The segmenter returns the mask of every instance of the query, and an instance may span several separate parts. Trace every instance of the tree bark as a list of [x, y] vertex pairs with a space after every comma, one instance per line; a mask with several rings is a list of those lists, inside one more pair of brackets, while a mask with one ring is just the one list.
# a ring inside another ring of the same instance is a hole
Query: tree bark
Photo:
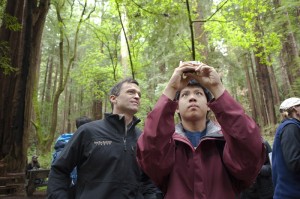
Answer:
[[248, 97], [250, 105], [252, 118], [256, 120], [256, 119], [258, 115], [255, 107], [255, 103], [254, 94], [253, 92], [254, 88], [253, 88], [250, 74], [248, 65], [247, 64], [247, 59], [248, 59], [246, 55], [243, 59], [243, 63], [244, 69], [246, 76], [246, 83], [248, 91]]
[[[264, 125], [276, 124], [276, 117], [274, 107], [273, 95], [272, 90], [270, 83], [270, 77], [269, 75], [267, 66], [262, 62], [261, 57], [255, 56], [257, 76], [258, 81], [260, 89], [262, 92], [262, 98], [264, 110], [264, 112], [263, 116], [265, 117], [264, 121]], [[261, 52], [262, 48], [257, 48], [258, 50], [259, 51], [255, 53]]]
[[2, 83], [0, 87], [1, 94], [0, 99], [0, 141], [1, 145], [0, 156], [0, 160], [3, 160], [7, 167], [7, 171], [24, 171], [27, 154], [28, 132], [31, 117], [32, 105], [33, 86], [35, 82], [35, 77], [38, 60], [36, 58], [40, 56], [40, 49], [41, 37], [46, 17], [49, 7], [49, 0], [41, 0], [37, 2], [33, 0], [9, 0], [6, 6], [5, 13], [16, 17], [21, 25], [22, 29], [18, 31], [7, 30], [5, 26], [2, 26], [0, 30], [0, 42], [7, 42], [9, 49], [9, 53], [11, 61], [11, 65], [17, 72], [8, 75], [4, 75], [3, 70], [0, 71], [0, 79]]

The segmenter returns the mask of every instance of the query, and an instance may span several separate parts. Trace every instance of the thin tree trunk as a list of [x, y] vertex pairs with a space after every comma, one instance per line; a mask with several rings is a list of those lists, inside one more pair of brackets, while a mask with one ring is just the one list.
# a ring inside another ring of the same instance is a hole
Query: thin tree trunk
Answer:
[[135, 79], [135, 72], [133, 63], [132, 58], [129, 42], [129, 40], [126, 33], [126, 28], [124, 23], [122, 19], [122, 15], [120, 9], [119, 4], [116, 0], [117, 10], [119, 15], [119, 19], [121, 24], [122, 30], [123, 31], [126, 43], [127, 50], [129, 58], [131, 70], [131, 74], [133, 79]]
[[256, 96], [256, 99], [260, 99], [255, 101], [257, 102], [254, 105], [255, 108], [257, 113], [257, 117], [255, 118], [258, 123], [262, 126], [268, 122], [266, 121], [263, 112], [264, 114], [264, 108], [262, 104], [263, 102], [262, 93], [261, 89], [259, 89], [258, 83], [256, 75], [256, 69], [257, 67], [255, 63], [255, 56], [253, 52], [251, 51], [249, 55], [250, 56], [251, 64], [252, 81], [253, 89], [254, 96]]
[[268, 69], [268, 71], [270, 75], [270, 84], [272, 88], [273, 98], [274, 104], [278, 104], [277, 105], [280, 103], [280, 99], [279, 94], [278, 84], [276, 80], [276, 77], [275, 77], [273, 65], [267, 67]]
[[41, 98], [42, 104], [41, 102], [42, 107], [43, 107], [45, 99], [46, 88], [47, 84], [46, 85], [47, 79], [47, 78], [50, 66], [49, 68], [50, 58], [51, 57], [48, 57], [46, 65], [46, 70], [43, 83], [43, 86]]
[[51, 55], [49, 64], [48, 67], [49, 65], [49, 70], [47, 80], [48, 80], [46, 86], [47, 84], [46, 89], [47, 87], [46, 92], [46, 102], [49, 103], [51, 102], [52, 95], [51, 94], [52, 81], [53, 65], [53, 58]]
[[286, 96], [290, 93], [288, 92], [293, 90], [292, 89], [290, 81], [288, 75], [287, 68], [285, 60], [282, 55], [284, 50], [283, 48], [280, 54], [280, 68], [281, 72], [282, 86], [281, 91], [282, 89], [282, 95], [284, 96]]
[[246, 83], [248, 91], [248, 95], [251, 111], [252, 118], [256, 120], [257, 116], [258, 116], [257, 113], [255, 106], [255, 102], [254, 95], [253, 91], [254, 89], [252, 85], [249, 69], [248, 65], [247, 64], [247, 60], [248, 58], [246, 54], [245, 57], [243, 59], [243, 63], [244, 69], [246, 76]]

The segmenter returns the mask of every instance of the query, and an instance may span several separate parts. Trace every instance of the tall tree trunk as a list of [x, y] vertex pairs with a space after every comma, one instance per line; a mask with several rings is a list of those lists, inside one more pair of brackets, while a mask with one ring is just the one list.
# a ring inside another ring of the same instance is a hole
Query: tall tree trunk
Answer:
[[[207, 63], [208, 59], [209, 52], [208, 45], [209, 47], [208, 42], [207, 35], [204, 28], [204, 22], [193, 22], [195, 31], [195, 40], [200, 44], [200, 48], [199, 53], [201, 57], [195, 59], [203, 60], [204, 63]], [[206, 11], [210, 10], [211, 8], [211, 2], [213, 1], [208, 2], [200, 1], [197, 4], [197, 13], [199, 13], [199, 19], [204, 19], [207, 15]]]
[[298, 61], [299, 57], [299, 50], [295, 36], [293, 31], [292, 30], [291, 23], [288, 11], [285, 12], [286, 20], [286, 32], [287, 30], [286, 36], [286, 40], [284, 44], [286, 48], [286, 57], [288, 61], [287, 65], [288, 69], [289, 70], [287, 70], [290, 81], [290, 82], [294, 82], [299, 75], [300, 73], [300, 62]]
[[42, 104], [41, 102], [42, 107], [43, 107], [45, 99], [46, 85], [47, 87], [46, 81], [47, 83], [47, 78], [49, 71], [49, 67], [50, 69], [49, 65], [50, 61], [50, 57], [48, 57], [46, 65], [46, 71], [44, 76], [43, 87], [41, 96], [41, 100]]
[[3, 70], [0, 71], [0, 79], [2, 83], [0, 87], [1, 94], [0, 101], [0, 141], [1, 145], [0, 156], [0, 160], [3, 160], [7, 167], [7, 171], [24, 171], [27, 154], [28, 130], [30, 126], [31, 113], [32, 109], [32, 102], [33, 88], [37, 66], [37, 61], [36, 57], [39, 57], [41, 38], [45, 20], [45, 18], [49, 8], [49, 0], [41, 0], [38, 2], [31, 0], [9, 0], [6, 5], [5, 12], [6, 13], [17, 18], [22, 27], [22, 31], [11, 31], [2, 26], [0, 30], [0, 42], [7, 42], [9, 49], [9, 53], [11, 61], [11, 66], [17, 70], [14, 74], [4, 75]]
[[[263, 120], [268, 122], [263, 124], [265, 125], [276, 124], [276, 117], [274, 107], [273, 95], [272, 90], [270, 83], [270, 78], [267, 66], [266, 65], [262, 63], [261, 57], [256, 56], [255, 58], [257, 69], [257, 74], [256, 74], [258, 81], [261, 92], [262, 90], [262, 95], [263, 99], [262, 99], [264, 107], [264, 117], [266, 117], [267, 118]], [[255, 53], [262, 52], [259, 50], [264, 50], [261, 48], [257, 48], [258, 50], [259, 51]]]
[[188, 19], [190, 31], [191, 48], [191, 59], [194, 60], [195, 60], [196, 56], [195, 47], [194, 30], [192, 18], [191, 13], [191, 9], [189, 4], [189, 0], [184, 1], [186, 2], [186, 6], [188, 14]]
[[257, 79], [259, 79], [256, 76], [256, 69], [257, 67], [255, 61], [255, 56], [253, 51], [252, 50], [249, 54], [251, 62], [251, 72], [252, 76], [251, 81], [252, 79], [253, 91], [255, 97], [256, 95], [256, 99], [260, 99], [261, 100], [256, 100], [256, 102], [254, 105], [255, 108], [257, 113], [256, 121], [262, 126], [267, 123], [266, 118], [266, 116], [264, 116], [264, 110], [263, 103], [262, 90], [259, 88]]
[[255, 106], [255, 102], [254, 95], [253, 91], [254, 89], [252, 85], [251, 76], [250, 77], [249, 67], [247, 63], [248, 58], [246, 54], [245, 57], [243, 59], [243, 63], [244, 69], [246, 76], [246, 83], [248, 91], [248, 95], [251, 111], [252, 118], [256, 120], [258, 115]]
[[280, 55], [279, 60], [280, 58], [280, 67], [282, 83], [282, 89], [281, 87], [282, 92], [282, 96], [286, 96], [290, 93], [288, 92], [293, 90], [292, 89], [290, 81], [288, 75], [287, 69], [287, 65], [285, 60], [283, 56], [283, 53], [284, 49], [282, 49]]
[[[281, 67], [283, 78], [283, 83], [282, 87], [283, 92], [283, 96], [292, 95], [296, 95], [299, 89], [297, 85], [296, 81], [300, 74], [299, 48], [296, 35], [293, 27], [293, 23], [295, 24], [300, 21], [299, 14], [299, 8], [295, 8], [295, 12], [291, 12], [288, 10], [286, 8], [280, 0], [276, 0], [272, 2], [277, 11], [277, 15], [281, 15], [284, 21], [280, 25], [281, 30], [285, 30], [283, 32], [282, 49], [280, 55], [280, 59]], [[290, 18], [290, 14], [294, 15]], [[295, 21], [291, 19], [296, 18]]]
[[102, 108], [103, 104], [102, 105], [102, 100], [94, 100], [93, 103], [92, 113], [93, 117], [95, 120], [99, 120], [102, 119], [102, 114], [103, 116], [102, 112]]
[[[129, 39], [127, 35], [127, 22], [126, 11], [125, 14], [121, 12], [120, 7], [118, 1], [115, 1], [116, 5], [117, 5], [117, 9], [121, 26], [122, 28], [121, 38], [123, 37], [125, 41], [124, 41], [126, 44], [127, 53], [124, 48], [124, 52], [121, 52], [121, 56], [128, 56], [131, 69], [131, 75], [134, 80], [135, 78], [135, 72], [134, 68], [132, 55], [129, 42]], [[121, 62], [123, 63], [125, 61], [126, 64], [126, 60], [123, 60], [124, 59], [128, 57], [122, 57], [122, 58]], [[125, 69], [125, 74], [123, 75], [127, 75], [126, 72], [127, 72]]]
[[52, 56], [48, 59], [50, 59], [48, 67], [49, 67], [49, 70], [47, 80], [46, 89], [47, 87], [46, 92], [46, 102], [49, 103], [51, 102], [51, 97], [52, 99], [51, 93], [52, 81], [53, 65], [53, 58]]
[[277, 105], [280, 103], [280, 99], [278, 85], [274, 72], [274, 69], [272, 64], [271, 66], [266, 67], [268, 68], [268, 71], [270, 75], [270, 84], [272, 88], [273, 98], [274, 104], [278, 104]]
[[[72, 89], [70, 86], [68, 94], [68, 98], [66, 102], [68, 102], [67, 109], [66, 113], [68, 114], [66, 116], [67, 120], [67, 132], [72, 132], [74, 129], [74, 127], [72, 127], [71, 117], [72, 101]], [[70, 85], [72, 85], [72, 78], [70, 81]]]

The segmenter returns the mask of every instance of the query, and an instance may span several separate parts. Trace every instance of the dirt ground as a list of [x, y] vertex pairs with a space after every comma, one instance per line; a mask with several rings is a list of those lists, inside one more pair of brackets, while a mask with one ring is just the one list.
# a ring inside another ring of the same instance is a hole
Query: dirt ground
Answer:
[[33, 195], [33, 196], [28, 197], [25, 192], [17, 193], [13, 195], [7, 196], [0, 196], [0, 199], [4, 198], [7, 199], [45, 199], [46, 197], [46, 191], [35, 191]]

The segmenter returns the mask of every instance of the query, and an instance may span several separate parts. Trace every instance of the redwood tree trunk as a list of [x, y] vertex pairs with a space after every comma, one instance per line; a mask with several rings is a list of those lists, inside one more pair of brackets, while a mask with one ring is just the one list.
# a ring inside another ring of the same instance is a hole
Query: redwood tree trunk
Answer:
[[262, 63], [261, 58], [261, 57], [256, 56], [255, 58], [256, 64], [257, 70], [256, 68], [257, 73], [257, 77], [260, 89], [262, 91], [263, 111], [264, 112], [263, 116], [265, 117], [264, 120], [264, 125], [276, 124], [276, 118], [275, 114], [273, 96], [272, 89], [270, 83], [270, 77], [268, 71], [268, 69], [266, 65]]
[[15, 31], [9, 30], [3, 25], [0, 30], [0, 42], [7, 42], [9, 50], [9, 56], [11, 60], [11, 65], [16, 71], [5, 76], [2, 69], [0, 69], [0, 82], [1, 80], [0, 90], [1, 94], [0, 99], [0, 143], [1, 147], [0, 154], [0, 159], [5, 163], [7, 171], [24, 171], [26, 161], [27, 153], [28, 131], [30, 124], [32, 105], [32, 100], [33, 88], [37, 66], [37, 61], [36, 57], [39, 57], [41, 37], [46, 15], [49, 8], [49, 0], [41, 0], [37, 2], [33, 0], [8, 0], [5, 12], [6, 13], [17, 18], [22, 27], [21, 31]]
[[254, 118], [256, 120], [258, 116], [255, 106], [255, 99], [253, 91], [254, 89], [252, 85], [251, 76], [250, 77], [249, 67], [247, 63], [248, 59], [247, 54], [244, 58], [243, 56], [243, 63], [244, 69], [246, 76], [246, 83], [248, 91], [248, 95], [251, 111], [252, 118]]

